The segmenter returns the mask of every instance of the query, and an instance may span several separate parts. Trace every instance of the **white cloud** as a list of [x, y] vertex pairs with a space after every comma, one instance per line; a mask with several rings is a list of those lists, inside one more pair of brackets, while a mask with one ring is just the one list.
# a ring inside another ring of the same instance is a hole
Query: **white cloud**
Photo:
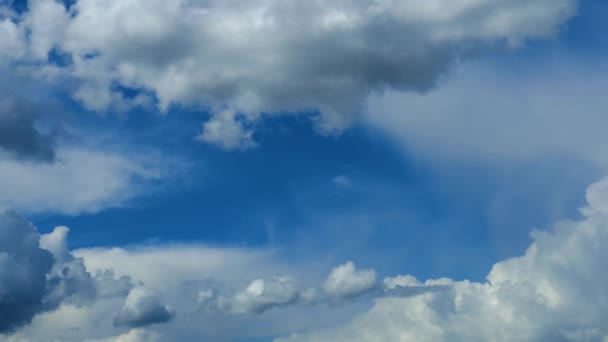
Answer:
[[51, 163], [28, 162], [9, 158], [0, 158], [0, 202], [23, 212], [31, 213], [54, 212], [73, 214], [96, 212], [109, 207], [118, 207], [126, 204], [132, 199], [147, 190], [147, 183], [160, 179], [163, 175], [160, 165], [146, 155], [130, 155], [72, 147], [61, 147], [56, 150], [56, 160]]
[[[378, 1], [371, 2], [347, 0], [329, 2], [260, 0], [244, 1], [79, 0], [67, 14], [62, 3], [51, 0], [35, 0], [19, 25], [5, 19], [0, 27], [11, 39], [0, 44], [0, 54], [9, 55], [9, 51], [24, 51], [17, 55], [29, 60], [43, 60], [50, 48], [57, 47], [73, 56], [74, 63], [62, 73], [81, 82], [74, 95], [90, 109], [99, 110], [125, 99], [111, 87], [116, 82], [125, 86], [150, 90], [156, 95], [161, 110], [173, 104], [200, 104], [213, 110], [220, 117], [212, 118], [203, 135], [206, 141], [223, 145], [228, 141], [235, 141], [235, 132], [244, 133], [239, 121], [227, 124], [223, 109], [227, 107], [250, 117], [257, 117], [260, 113], [293, 112], [320, 110], [322, 114], [317, 120], [318, 128], [325, 133], [336, 132], [348, 126], [356, 118], [368, 94], [386, 89], [425, 91], [432, 87], [440, 75], [455, 61], [481, 50], [504, 44], [514, 47], [528, 40], [549, 37], [576, 12], [577, 0], [492, 1], [488, 0]], [[214, 127], [226, 132], [227, 138], [220, 138]], [[32, 38], [24, 43], [26, 30]], [[250, 140], [246, 133], [240, 139]]]
[[219, 297], [218, 302], [219, 308], [236, 313], [260, 313], [278, 307], [294, 304], [299, 298], [299, 291], [293, 278], [287, 277], [274, 277], [268, 280], [258, 279], [251, 282], [246, 289], [238, 293], [231, 298]]
[[[582, 211], [585, 215], [582, 220], [562, 222], [556, 225], [553, 232], [536, 231], [532, 234], [534, 241], [523, 256], [506, 260], [495, 264], [484, 283], [445, 279], [426, 281], [425, 285], [439, 285], [446, 289], [406, 298], [378, 298], [373, 308], [357, 317], [348, 324], [324, 331], [292, 336], [278, 341], [459, 341], [482, 340], [505, 341], [599, 341], [608, 338], [605, 322], [608, 317], [608, 298], [605, 292], [608, 276], [604, 270], [604, 262], [608, 256], [608, 252], [603, 246], [608, 240], [608, 211], [604, 200], [608, 191], [608, 178], [589, 187], [587, 194], [588, 206]], [[409, 276], [386, 279], [387, 286], [395, 286], [401, 284], [416, 285], [417, 281]]]
[[122, 308], [114, 320], [114, 324], [118, 326], [125, 326], [133, 328], [155, 324], [168, 322], [174, 317], [175, 313], [168, 305], [162, 304], [162, 300], [159, 293], [149, 288], [143, 286], [133, 287], [129, 293]]
[[133, 329], [125, 333], [118, 336], [105, 339], [96, 339], [94, 340], [90, 339], [84, 341], [86, 342], [155, 342], [159, 342], [163, 340], [161, 335], [157, 333], [148, 331], [141, 329]]
[[203, 131], [197, 138], [198, 140], [217, 145], [225, 150], [246, 149], [252, 148], [257, 145], [253, 139], [253, 131], [245, 128], [243, 123], [243, 119], [239, 120], [236, 117], [236, 112], [229, 110], [225, 110], [217, 114], [203, 125]]
[[376, 274], [374, 270], [357, 270], [353, 262], [350, 261], [333, 269], [325, 281], [323, 288], [327, 294], [336, 299], [340, 299], [358, 296], [371, 291], [375, 289], [376, 285]]

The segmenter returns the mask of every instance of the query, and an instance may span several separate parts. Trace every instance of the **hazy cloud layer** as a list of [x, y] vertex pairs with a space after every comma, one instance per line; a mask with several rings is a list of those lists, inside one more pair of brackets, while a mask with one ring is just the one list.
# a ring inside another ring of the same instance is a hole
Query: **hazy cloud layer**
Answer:
[[426, 94], [388, 92], [370, 99], [365, 120], [369, 124], [379, 128], [397, 141], [409, 152], [432, 160], [449, 160], [495, 162], [536, 160], [544, 156], [573, 157], [605, 168], [608, 164], [608, 144], [602, 127], [608, 124], [608, 118], [605, 114], [608, 107], [608, 100], [602, 91], [608, 86], [608, 65], [582, 59], [572, 60], [564, 55], [542, 62], [537, 61], [524, 65], [486, 61], [460, 67], [436, 89]]
[[[549, 37], [576, 12], [577, 0], [494, 1], [486, 0], [462, 1], [434, 0], [370, 1], [344, 0], [329, 2], [288, 0], [220, 1], [78, 0], [68, 11], [62, 3], [51, 0], [34, 0], [29, 2], [29, 12], [22, 14], [17, 22], [7, 18], [0, 20], [0, 33], [7, 38], [0, 44], [0, 56], [7, 60], [47, 61], [49, 52], [59, 51], [70, 56], [72, 62], [65, 66], [44, 65], [46, 74], [79, 80], [80, 84], [72, 95], [92, 111], [149, 103], [153, 94], [161, 111], [173, 104], [199, 104], [211, 109], [218, 115], [205, 124], [201, 139], [228, 149], [254, 147], [250, 129], [242, 128], [244, 123], [256, 121], [261, 113], [320, 111], [316, 126], [324, 133], [335, 132], [348, 126], [358, 114], [368, 94], [389, 89], [424, 91], [434, 86], [439, 76], [455, 62], [480, 51], [497, 46], [517, 46], [531, 39]], [[116, 89], [115, 84], [148, 91], [132, 100]], [[244, 113], [241, 119], [226, 117], [224, 108]]]
[[0, 158], [0, 202], [27, 213], [41, 213], [56, 212], [68, 214], [91, 213], [110, 207], [119, 207], [149, 189], [145, 186], [165, 176], [157, 160], [144, 154], [138, 155], [81, 148], [59, 147], [57, 151], [55, 163], [36, 163]]

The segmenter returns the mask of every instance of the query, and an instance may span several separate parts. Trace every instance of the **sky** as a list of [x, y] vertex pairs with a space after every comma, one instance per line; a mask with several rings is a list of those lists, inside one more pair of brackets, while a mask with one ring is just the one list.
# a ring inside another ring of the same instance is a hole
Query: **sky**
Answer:
[[349, 0], [325, 1], [275, 0], [0, 0], [0, 291], [0, 339], [13, 342], [30, 341], [149, 342], [158, 341], [608, 341], [605, 248], [608, 238], [608, 120], [607, 3], [601, 0]]

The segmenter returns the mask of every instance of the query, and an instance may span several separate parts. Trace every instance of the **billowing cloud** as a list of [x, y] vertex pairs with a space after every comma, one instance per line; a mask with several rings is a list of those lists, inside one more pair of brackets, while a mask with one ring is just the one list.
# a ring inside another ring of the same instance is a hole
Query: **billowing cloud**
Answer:
[[38, 245], [40, 237], [35, 228], [14, 213], [4, 208], [0, 208], [0, 333], [13, 330], [30, 322], [35, 315], [41, 312], [51, 309], [58, 304], [46, 302], [46, 274], [51, 271], [54, 262], [52, 254]]
[[[11, 332], [30, 323], [35, 316], [55, 310], [61, 305], [81, 306], [91, 302], [96, 297], [97, 285], [91, 275], [87, 272], [81, 259], [74, 257], [67, 249], [66, 239], [68, 230], [64, 227], [57, 228], [52, 233], [40, 236], [35, 227], [12, 211], [0, 206], [0, 334]], [[106, 279], [108, 285], [111, 279]]]
[[54, 259], [54, 264], [52, 269], [47, 274], [47, 279], [48, 287], [51, 291], [46, 295], [54, 302], [81, 305], [94, 300], [96, 296], [97, 288], [94, 280], [87, 271], [81, 258], [74, 257], [69, 251], [67, 245], [67, 238], [69, 230], [67, 227], [57, 227], [51, 233], [40, 236], [40, 247], [51, 252]]
[[162, 300], [159, 294], [151, 289], [141, 286], [131, 289], [122, 308], [114, 320], [114, 324], [118, 326], [125, 326], [135, 328], [153, 324], [165, 323], [171, 320], [175, 314], [173, 310], [168, 306], [162, 303]]
[[218, 300], [218, 307], [224, 310], [236, 313], [261, 313], [273, 308], [289, 305], [295, 303], [299, 298], [299, 291], [293, 279], [289, 277], [274, 277], [268, 280], [258, 279], [251, 282], [246, 289], [238, 293], [231, 298], [220, 297]]
[[[243, 113], [245, 120], [254, 121], [263, 113], [320, 111], [316, 126], [323, 132], [335, 132], [347, 127], [361, 110], [367, 95], [389, 89], [424, 91], [432, 87], [440, 75], [456, 61], [497, 45], [517, 46], [530, 39], [549, 37], [576, 12], [577, 0], [492, 1], [488, 0], [460, 1], [439, 0], [422, 2], [413, 0], [371, 2], [347, 0], [324, 2], [291, 0], [219, 1], [79, 0], [67, 10], [62, 2], [51, 0], [29, 1], [29, 10], [18, 24], [9, 19], [2, 19], [0, 27], [9, 39], [0, 46], [0, 56], [30, 60], [46, 60], [49, 52], [57, 49], [72, 56], [72, 61], [60, 74], [81, 81], [74, 94], [88, 109], [103, 110], [127, 99], [114, 85], [145, 90], [153, 94], [162, 111], [172, 104], [199, 104], [211, 109], [220, 117], [211, 119], [202, 134], [203, 140], [228, 148], [241, 148], [252, 143], [250, 133], [234, 116], [232, 125], [225, 122], [225, 108]], [[228, 138], [218, 137], [216, 130], [224, 128]]]
[[376, 286], [376, 272], [370, 269], [364, 270], [357, 270], [353, 262], [350, 261], [333, 269], [326, 280], [323, 287], [325, 292], [332, 297], [337, 299], [353, 297], [372, 291]]
[[117, 207], [125, 204], [148, 189], [146, 185], [163, 177], [163, 172], [155, 159], [145, 155], [127, 155], [119, 153], [82, 148], [60, 147], [57, 151], [56, 160], [52, 163], [25, 162], [13, 159], [0, 159], [0, 202], [27, 213], [55, 212], [70, 214], [91, 213], [110, 207]]
[[[601, 341], [608, 338], [608, 332], [605, 323], [608, 318], [608, 297], [605, 292], [608, 276], [604, 269], [608, 252], [603, 246], [608, 240], [608, 207], [605, 200], [608, 195], [608, 178], [589, 187], [587, 194], [588, 206], [582, 210], [584, 217], [579, 221], [566, 221], [557, 224], [552, 232], [533, 231], [534, 241], [523, 256], [510, 259], [495, 264], [484, 283], [443, 279], [426, 281], [427, 285], [443, 286], [444, 290], [429, 292], [414, 297], [377, 299], [373, 308], [357, 317], [346, 325], [320, 332], [293, 336], [278, 341], [454, 341], [481, 340], [520, 341]], [[385, 279], [388, 287], [417, 285], [416, 281], [411, 275]]]

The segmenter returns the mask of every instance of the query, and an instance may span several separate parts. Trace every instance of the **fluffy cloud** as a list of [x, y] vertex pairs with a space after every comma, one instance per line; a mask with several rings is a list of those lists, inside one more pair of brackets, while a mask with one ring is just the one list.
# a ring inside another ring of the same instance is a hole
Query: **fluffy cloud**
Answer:
[[[495, 264], [484, 283], [445, 279], [426, 281], [427, 285], [443, 286], [444, 290], [428, 292], [418, 296], [403, 298], [383, 298], [377, 300], [373, 308], [357, 317], [350, 323], [330, 330], [282, 339], [279, 341], [458, 341], [481, 340], [519, 341], [601, 341], [608, 338], [605, 322], [608, 317], [608, 298], [605, 292], [608, 276], [604, 270], [604, 261], [608, 257], [608, 253], [603, 246], [608, 240], [608, 211], [605, 199], [608, 193], [608, 178], [591, 186], [587, 193], [588, 206], [583, 210], [584, 216], [583, 220], [562, 222], [556, 225], [553, 232], [533, 231], [534, 242], [523, 256], [506, 260]], [[384, 280], [388, 287], [417, 285], [417, 281], [408, 275]]]
[[[9, 19], [2, 20], [0, 27], [9, 38], [0, 45], [0, 56], [44, 61], [54, 48], [71, 55], [73, 60], [61, 74], [82, 81], [73, 95], [91, 110], [102, 110], [126, 99], [114, 85], [148, 90], [154, 94], [162, 110], [173, 104], [201, 104], [214, 110], [218, 117], [211, 120], [202, 133], [203, 140], [228, 148], [241, 148], [251, 144], [250, 131], [242, 128], [235, 117], [229, 125], [224, 116], [226, 106], [254, 120], [262, 113], [320, 111], [316, 126], [323, 132], [335, 132], [349, 125], [370, 93], [391, 89], [423, 91], [433, 86], [440, 75], [455, 61], [486, 48], [506, 44], [513, 47], [531, 39], [548, 37], [576, 11], [577, 0], [493, 1], [486, 0], [464, 1], [364, 1], [342, 0], [333, 2], [256, 0], [205, 1], [79, 0], [68, 11], [63, 3], [52, 0], [33, 0], [18, 25]], [[216, 129], [225, 129], [228, 138], [219, 137]]]
[[[63, 305], [53, 311], [36, 317], [33, 323], [10, 337], [17, 341], [55, 339], [66, 341], [81, 341], [86, 340], [113, 341], [120, 336], [124, 338], [139, 336], [145, 341], [148, 336], [168, 336], [179, 341], [198, 341], [203, 340], [222, 341], [266, 334], [276, 335], [299, 329], [317, 326], [319, 321], [328, 321], [320, 316], [297, 310], [297, 306], [288, 304], [296, 288], [291, 279], [272, 275], [293, 273], [294, 264], [284, 264], [277, 256], [275, 251], [221, 248], [215, 248], [193, 245], [176, 245], [172, 246], [135, 246], [130, 248], [94, 249], [74, 251], [73, 255], [83, 259], [88, 272], [93, 274], [98, 287], [96, 300], [89, 305], [81, 307]], [[124, 331], [132, 326], [160, 321], [149, 317], [165, 317], [168, 311], [175, 312], [174, 318], [164, 324], [148, 324], [145, 330]], [[213, 310], [200, 310], [206, 297], [216, 303], [220, 294], [232, 305], [224, 307], [215, 306]], [[140, 284], [130, 292], [126, 300], [102, 296], [100, 288], [104, 288], [103, 292], [121, 293], [133, 283]], [[283, 310], [295, 310], [290, 316], [298, 318], [293, 322], [285, 322]], [[335, 309], [336, 317], [345, 317], [347, 309]], [[232, 292], [233, 287], [240, 288], [242, 283], [244, 290]], [[106, 286], [109, 278], [112, 286]], [[122, 277], [128, 277], [126, 281], [121, 281]], [[209, 291], [212, 286], [218, 290]], [[262, 287], [259, 279], [264, 279]], [[169, 311], [165, 303], [172, 307]]]
[[157, 292], [142, 286], [131, 289], [122, 308], [114, 320], [114, 324], [118, 326], [126, 326], [134, 328], [153, 324], [169, 322], [175, 314], [167, 305], [162, 304], [160, 296]]
[[376, 274], [374, 270], [356, 270], [354, 262], [347, 262], [347, 263], [339, 266], [333, 269], [326, 280], [323, 287], [327, 294], [336, 299], [354, 297], [372, 291], [376, 286]]
[[203, 131], [197, 138], [198, 140], [217, 145], [227, 150], [242, 149], [248, 149], [256, 146], [255, 142], [252, 138], [253, 134], [253, 130], [247, 130], [244, 126], [244, 118], [240, 120], [236, 118], [236, 112], [229, 110], [225, 110], [215, 115], [211, 120], [203, 124]]
[[273, 308], [289, 305], [295, 303], [299, 298], [299, 291], [293, 279], [289, 277], [274, 277], [269, 280], [257, 279], [251, 282], [246, 289], [238, 293], [233, 297], [228, 299], [223, 297], [218, 298], [218, 307], [224, 310], [236, 313], [261, 313]]
[[67, 237], [69, 230], [67, 227], [56, 227], [53, 232], [40, 236], [40, 247], [51, 252], [54, 259], [54, 264], [52, 269], [47, 274], [47, 281], [50, 291], [47, 295], [53, 302], [62, 303], [60, 302], [80, 305], [92, 301], [96, 296], [96, 285], [92, 277], [87, 271], [81, 258], [74, 257], [69, 251], [67, 247]]
[[146, 190], [146, 185], [162, 177], [163, 173], [157, 163], [151, 158], [145, 155], [129, 155], [83, 148], [58, 147], [56, 155], [57, 157], [54, 163], [45, 163], [25, 162], [9, 158], [7, 159], [0, 158], [0, 202], [27, 213], [53, 212], [76, 214], [86, 212], [95, 212], [108, 207], [115, 207], [123, 205]]
[[[67, 249], [66, 239], [68, 230], [64, 227], [57, 228], [52, 233], [41, 236], [34, 226], [7, 208], [0, 208], [0, 334], [13, 331], [31, 322], [34, 317], [45, 312], [53, 311], [61, 305], [81, 306], [90, 302], [96, 297], [97, 285], [91, 276], [86, 270], [81, 259], [74, 257]], [[110, 279], [106, 279], [106, 285], [110, 283]]]

